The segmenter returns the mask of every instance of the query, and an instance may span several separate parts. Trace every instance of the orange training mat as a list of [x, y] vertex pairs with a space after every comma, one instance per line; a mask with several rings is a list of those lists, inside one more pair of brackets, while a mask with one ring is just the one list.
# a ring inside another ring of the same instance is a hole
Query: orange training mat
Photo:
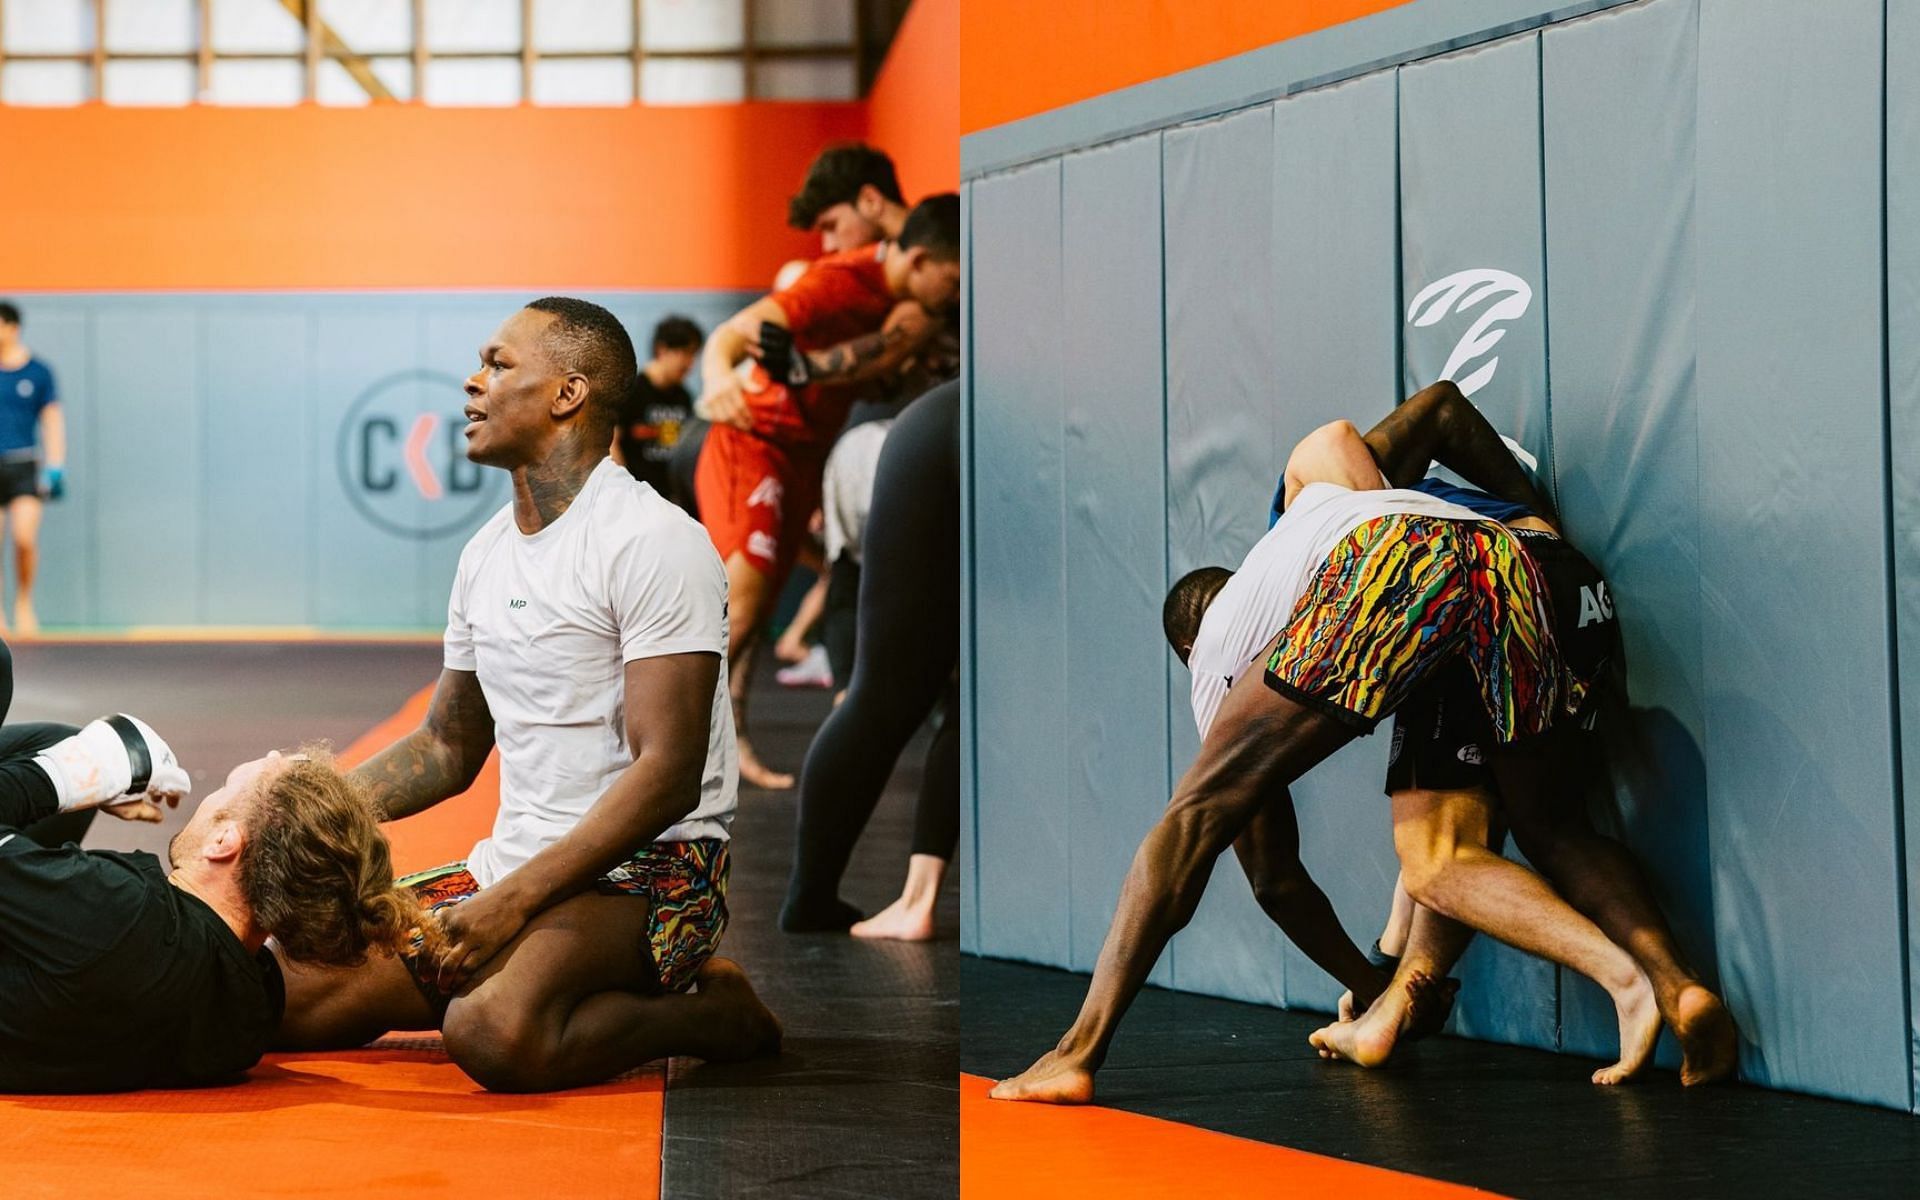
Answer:
[[1169, 1196], [1205, 1196], [1211, 1200], [1340, 1197], [1344, 1200], [1453, 1200], [1491, 1197], [1489, 1192], [1245, 1139], [1133, 1113], [1097, 1107], [1059, 1107], [988, 1100], [991, 1080], [961, 1075], [961, 1195], [964, 1200], [1018, 1200], [1025, 1197], [1163, 1200]]
[[[133, 1197], [151, 1200], [352, 1196], [359, 1200], [464, 1195], [479, 1197], [537, 1195], [542, 1200], [583, 1200], [617, 1194], [632, 1200], [658, 1200], [660, 1184], [664, 1074], [658, 1064], [604, 1086], [533, 1097], [485, 1093], [445, 1057], [435, 1036], [389, 1038], [371, 1049], [345, 1052], [269, 1055], [242, 1084], [221, 1088], [76, 1097], [0, 1096], [0, 1199], [15, 1200]], [[498, 766], [491, 760], [469, 793], [390, 827], [397, 868], [405, 872], [462, 858], [490, 828], [498, 794]], [[342, 762], [360, 762], [421, 722], [432, 693], [430, 687], [342, 753]]]

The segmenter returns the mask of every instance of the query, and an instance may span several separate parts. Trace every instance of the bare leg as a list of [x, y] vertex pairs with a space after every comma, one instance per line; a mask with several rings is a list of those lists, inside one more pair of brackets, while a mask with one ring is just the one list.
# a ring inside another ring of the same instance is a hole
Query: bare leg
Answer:
[[393, 1030], [430, 1030], [438, 1027], [439, 1015], [418, 990], [405, 964], [395, 957], [375, 955], [359, 968], [332, 968], [292, 962], [281, 956], [280, 961], [286, 988], [286, 1004], [281, 1024], [271, 1044], [279, 1050], [327, 1050], [360, 1047]]
[[1299, 860], [1298, 822], [1289, 795], [1281, 788], [1278, 802], [1264, 803], [1233, 846], [1262, 910], [1314, 963], [1344, 985], [1363, 1007], [1371, 1003], [1388, 984], [1388, 975], [1373, 965], [1348, 937], [1323, 890], [1312, 880]]
[[450, 1003], [443, 1026], [449, 1056], [482, 1086], [498, 1092], [547, 1091], [602, 1082], [651, 1060], [676, 1054], [726, 1062], [778, 1052], [781, 1025], [758, 999], [743, 972], [729, 960], [714, 958], [700, 971], [692, 993], [661, 993], [653, 980], [653, 966], [643, 949], [649, 902], [643, 897], [583, 894], [542, 913]]
[[1393, 796], [1395, 839], [1409, 893], [1418, 903], [1510, 944], [1579, 972], [1598, 983], [1613, 998], [1620, 1025], [1621, 1057], [1615, 1064], [1594, 1073], [1594, 1083], [1622, 1083], [1650, 1061], [1661, 1022], [1652, 987], [1630, 956], [1576, 912], [1535, 873], [1490, 851], [1486, 845], [1490, 810], [1477, 793], [1408, 791]]
[[737, 552], [725, 562], [729, 588], [729, 685], [734, 717], [740, 779], [748, 785], [768, 790], [790, 789], [795, 781], [791, 774], [773, 772], [758, 759], [748, 737], [748, 699], [754, 651], [774, 597], [775, 581], [753, 564], [744, 553]]
[[16, 574], [16, 592], [14, 628], [19, 635], [31, 637], [40, 631], [32, 599], [38, 559], [37, 540], [43, 512], [42, 500], [33, 496], [19, 496], [8, 504], [7, 511], [13, 539]]
[[871, 918], [853, 924], [848, 933], [857, 938], [910, 941], [926, 941], [934, 938], [934, 912], [938, 894], [948, 866], [947, 860], [927, 853], [910, 855], [908, 876], [902, 895], [892, 904]]
[[1080, 1014], [1056, 1047], [1020, 1075], [1000, 1083], [990, 1093], [994, 1098], [1056, 1103], [1086, 1103], [1093, 1095], [1093, 1075], [1104, 1060], [1116, 1027], [1172, 935], [1187, 924], [1200, 900], [1216, 859], [1243, 831], [1262, 805], [1353, 736], [1352, 728], [1270, 691], [1258, 669], [1248, 672], [1226, 697], [1197, 759], [1183, 777], [1166, 812], [1139, 849], [1125, 881], [1117, 909]]
[[809, 650], [807, 638], [824, 611], [827, 587], [827, 578], [822, 573], [815, 581], [803, 598], [793, 618], [776, 644], [774, 652], [779, 661], [792, 664], [805, 661]]
[[1397, 876], [1389, 915], [1378, 941], [1381, 953], [1394, 958], [1403, 957], [1415, 907], [1406, 890], [1403, 878]]
[[1583, 796], [1569, 787], [1573, 751], [1562, 745], [1558, 754], [1520, 756], [1505, 755], [1495, 760], [1516, 844], [1577, 910], [1590, 919], [1631, 956], [1651, 981], [1661, 1015], [1674, 1030], [1683, 1050], [1682, 1082], [1687, 1086], [1730, 1077], [1737, 1065], [1737, 1033], [1723, 1002], [1684, 964], [1670, 928], [1637, 861], [1623, 845], [1592, 828]]

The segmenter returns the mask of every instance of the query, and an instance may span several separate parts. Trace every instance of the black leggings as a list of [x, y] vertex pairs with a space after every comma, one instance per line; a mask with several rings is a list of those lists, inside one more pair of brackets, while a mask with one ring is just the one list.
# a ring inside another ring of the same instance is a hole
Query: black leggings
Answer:
[[[58, 813], [33, 821], [32, 814], [49, 812], [57, 807], [57, 793], [45, 772], [31, 761], [36, 754], [78, 731], [72, 726], [44, 723], [26, 723], [0, 726], [0, 823], [26, 826], [20, 831], [43, 847], [56, 847], [69, 841], [78, 842], [85, 836], [94, 816], [94, 810]], [[12, 655], [4, 642], [0, 640], [0, 722], [4, 722], [13, 694]]]
[[912, 852], [951, 860], [957, 847], [959, 826], [957, 667], [959, 638], [959, 388], [951, 382], [935, 388], [907, 407], [891, 429], [877, 464], [870, 515], [863, 538], [854, 665], [845, 700], [821, 727], [808, 752], [801, 776], [795, 863], [781, 923], [787, 930], [844, 928], [861, 915], [836, 897], [850, 855], [906, 745], [945, 694], [947, 716], [929, 751], [915, 818]]

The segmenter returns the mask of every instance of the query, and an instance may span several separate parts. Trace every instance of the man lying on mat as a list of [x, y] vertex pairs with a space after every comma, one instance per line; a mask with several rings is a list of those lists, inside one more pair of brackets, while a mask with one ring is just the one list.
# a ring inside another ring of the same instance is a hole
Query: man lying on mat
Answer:
[[7, 751], [0, 758], [0, 1092], [91, 1092], [203, 1085], [233, 1080], [259, 1060], [280, 1017], [283, 982], [273, 954], [262, 948], [271, 936], [285, 959], [344, 966], [403, 945], [419, 914], [410, 893], [394, 888], [385, 840], [365, 794], [317, 754], [271, 755], [236, 767], [169, 844], [166, 868], [151, 854], [41, 847], [19, 829], [53, 813], [100, 808], [126, 820], [157, 821], [191, 786], [169, 747], [144, 723], [120, 714], [84, 726], [15, 725], [0, 732]]
[[[1384, 488], [1379, 464], [1345, 438], [1352, 426], [1340, 422], [1303, 440], [1288, 461], [1286, 512], [1234, 576], [1216, 587], [1192, 647], [1212, 646], [1196, 668], [1195, 711], [1204, 743], [1163, 817], [1136, 857], [1080, 1016], [1055, 1049], [992, 1093], [998, 1098], [1084, 1103], [1121, 1016], [1169, 938], [1191, 918], [1218, 853], [1244, 839], [1267, 868], [1304, 881], [1288, 784], [1352, 738], [1366, 732], [1448, 664], [1465, 661], [1489, 725], [1488, 745], [1497, 765], [1533, 787], [1555, 723], [1579, 718], [1592, 680], [1568, 668], [1554, 635], [1548, 588], [1533, 560], [1503, 526], [1425, 494]], [[1426, 900], [1433, 909], [1595, 978], [1613, 997], [1621, 1024], [1621, 1061], [1594, 1075], [1595, 1082], [1618, 1082], [1645, 1065], [1661, 1023], [1653, 990], [1635, 962], [1532, 873], [1486, 850], [1485, 812], [1434, 801], [1405, 814], [1395, 845], [1417, 831], [1429, 836], [1447, 870]], [[1479, 427], [1453, 468], [1497, 494], [1534, 495], [1536, 512], [1548, 509], [1495, 434], [1469, 405], [1448, 415]], [[1323, 897], [1294, 907], [1289, 935], [1318, 958], [1357, 956]]]
[[453, 580], [441, 678], [424, 724], [356, 769], [389, 820], [415, 813], [467, 790], [497, 744], [502, 792], [493, 831], [463, 861], [405, 879], [435, 915], [447, 945], [349, 970], [287, 970], [287, 1010], [276, 1043], [288, 1047], [354, 1047], [391, 1030], [440, 1029], [450, 1058], [490, 1090], [539, 1091], [596, 1083], [668, 1054], [730, 1060], [776, 1051], [781, 1030], [736, 965], [713, 956], [727, 920], [728, 829], [736, 806], [737, 774], [725, 665], [728, 615], [725, 572], [703, 528], [606, 457], [621, 400], [637, 370], [631, 340], [610, 312], [580, 300], [548, 297], [513, 314], [480, 352], [481, 366], [466, 382], [468, 458], [512, 472], [513, 499], [468, 542]]

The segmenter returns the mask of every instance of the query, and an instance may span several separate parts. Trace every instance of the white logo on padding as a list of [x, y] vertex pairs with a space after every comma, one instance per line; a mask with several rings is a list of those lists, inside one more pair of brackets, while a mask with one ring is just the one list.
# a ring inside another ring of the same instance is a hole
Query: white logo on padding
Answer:
[[1494, 326], [1521, 318], [1529, 309], [1533, 290], [1525, 280], [1509, 272], [1490, 268], [1476, 268], [1453, 273], [1421, 289], [1409, 307], [1407, 321], [1416, 327], [1429, 327], [1453, 313], [1465, 313], [1486, 303], [1486, 309], [1457, 342], [1438, 378], [1455, 381], [1463, 393], [1471, 396], [1493, 379], [1500, 359], [1494, 356], [1462, 379], [1459, 373], [1495, 347], [1507, 331]]
[[33, 396], [34, 386], [30, 380], [22, 379], [17, 384], [17, 394], [24, 398]]
[[1477, 744], [1468, 744], [1460, 747], [1456, 755], [1461, 762], [1471, 765], [1481, 765], [1483, 761], [1482, 751]]
[[1614, 610], [1605, 582], [1601, 581], [1593, 587], [1582, 586], [1580, 611], [1577, 628], [1584, 628], [1590, 624], [1611, 620], [1614, 616]]

